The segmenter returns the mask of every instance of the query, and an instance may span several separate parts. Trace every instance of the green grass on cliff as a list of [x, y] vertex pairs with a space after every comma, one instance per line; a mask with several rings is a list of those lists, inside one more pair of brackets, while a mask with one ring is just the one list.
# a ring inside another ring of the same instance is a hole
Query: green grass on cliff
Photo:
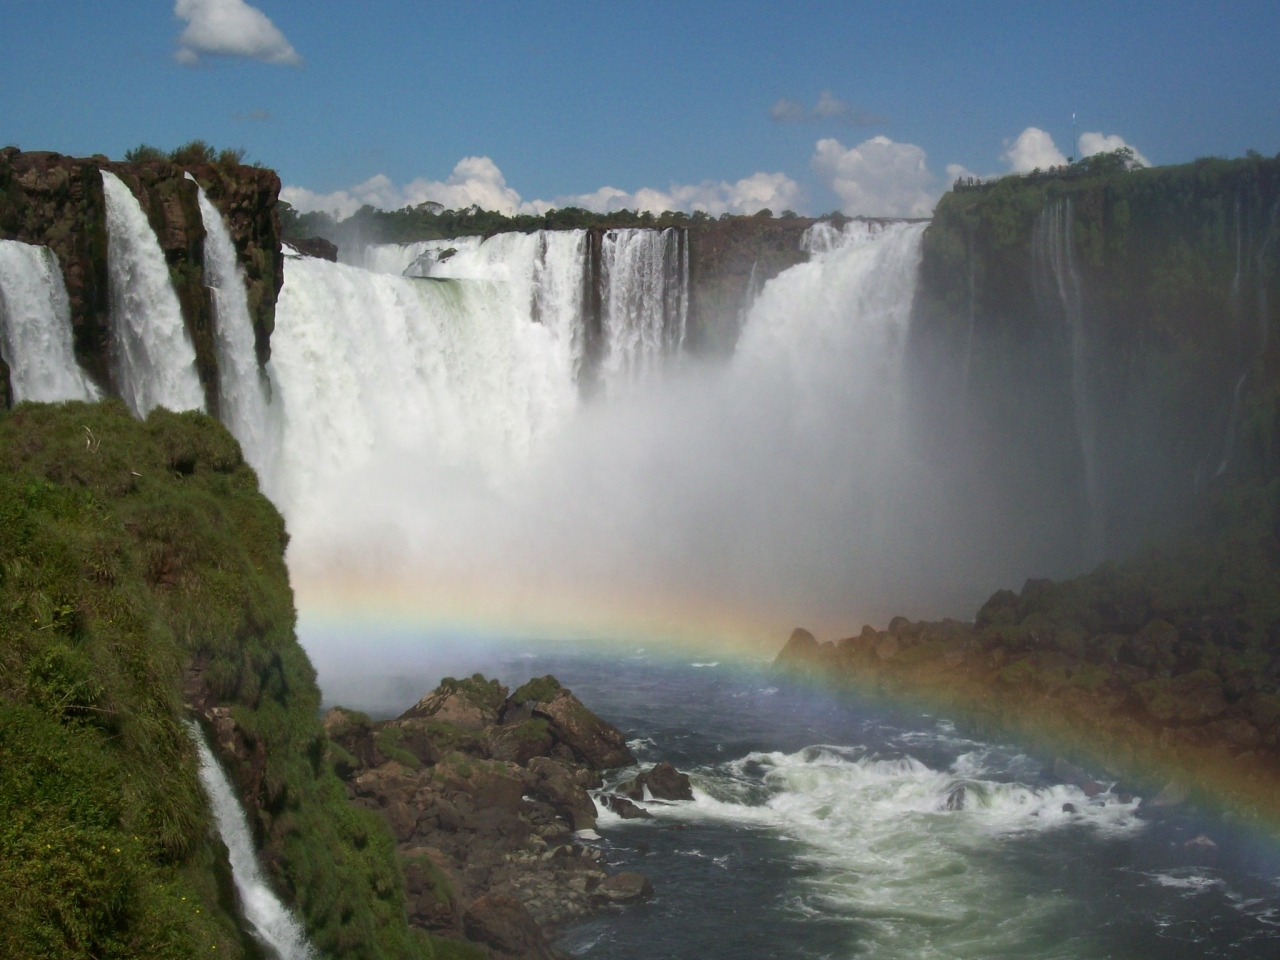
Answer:
[[65, 958], [244, 956], [255, 953], [239, 928], [225, 858], [199, 788], [195, 752], [183, 729], [183, 671], [193, 658], [207, 659], [206, 682], [215, 702], [228, 706], [241, 729], [265, 748], [265, 766], [230, 771], [236, 780], [258, 784], [254, 799], [265, 867], [285, 899], [295, 904], [315, 944], [325, 957], [431, 957], [431, 945], [406, 927], [402, 883], [391, 837], [378, 817], [348, 805], [343, 786], [325, 762], [314, 672], [294, 636], [294, 609], [283, 556], [285, 528], [225, 428], [206, 416], [158, 411], [139, 423], [117, 401], [98, 405], [22, 405], [0, 418], [0, 841], [0, 957]]

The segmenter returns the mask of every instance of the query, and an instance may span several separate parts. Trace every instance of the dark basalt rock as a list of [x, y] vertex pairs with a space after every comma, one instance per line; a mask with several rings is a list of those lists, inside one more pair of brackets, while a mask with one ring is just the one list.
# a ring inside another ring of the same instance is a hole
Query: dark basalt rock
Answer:
[[255, 345], [260, 363], [269, 359], [276, 301], [283, 282], [283, 259], [275, 204], [281, 186], [278, 176], [269, 169], [233, 164], [198, 164], [183, 166], [164, 160], [119, 163], [100, 156], [84, 159], [6, 148], [0, 151], [0, 237], [50, 247], [58, 257], [70, 301], [74, 350], [79, 364], [108, 395], [116, 393], [108, 365], [109, 307], [106, 215], [101, 172], [108, 169], [128, 185], [147, 214], [167, 261], [189, 335], [196, 350], [198, 369], [210, 413], [217, 414], [218, 380], [212, 300], [203, 280], [204, 227], [198, 204], [196, 184], [185, 176], [189, 171], [224, 217], [244, 270], [249, 308], [255, 327]]
[[287, 246], [291, 247], [299, 253], [305, 256], [337, 262], [338, 254], [338, 247], [330, 241], [320, 237], [311, 237], [309, 238], [288, 240]]
[[488, 946], [497, 960], [558, 960], [555, 953], [530, 914], [520, 901], [508, 896], [488, 895], [474, 901], [468, 906], [463, 919], [464, 930], [469, 940]]
[[669, 801], [694, 800], [689, 776], [681, 773], [669, 762], [662, 762], [620, 786], [617, 791], [633, 800], [645, 800], [645, 787], [653, 799]]
[[[610, 877], [599, 865], [600, 852], [576, 842], [575, 832], [594, 828], [599, 813], [589, 792], [602, 786], [601, 763], [629, 759], [621, 733], [592, 713], [553, 678], [544, 676], [510, 694], [501, 684], [477, 675], [461, 680], [449, 678], [396, 719], [374, 723], [361, 714], [333, 707], [325, 716], [329, 760], [344, 779], [352, 802], [379, 812], [397, 839], [403, 861], [412, 923], [436, 935], [465, 936], [489, 949], [495, 957], [540, 957], [547, 943], [538, 926], [565, 923], [609, 904], [628, 902], [652, 889], [643, 878], [605, 886]], [[621, 816], [640, 817], [648, 815], [617, 796], [611, 801], [631, 808]]]

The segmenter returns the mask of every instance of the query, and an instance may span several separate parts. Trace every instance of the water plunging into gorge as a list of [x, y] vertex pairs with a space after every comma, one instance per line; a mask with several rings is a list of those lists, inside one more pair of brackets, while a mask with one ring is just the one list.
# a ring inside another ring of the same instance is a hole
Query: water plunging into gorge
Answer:
[[127, 406], [141, 417], [158, 405], [174, 410], [205, 409], [204, 395], [197, 372], [195, 351], [186, 330], [163, 251], [141, 205], [126, 184], [108, 170], [101, 173], [106, 203], [111, 319], [110, 361], [114, 380]]
[[16, 241], [0, 240], [0, 354], [10, 369], [10, 379], [15, 401], [97, 400], [101, 393], [76, 363], [72, 341], [70, 308], [61, 270], [56, 255], [47, 247], [30, 245]]
[[203, 732], [196, 723], [188, 720], [188, 729], [199, 755], [199, 775], [210, 806], [219, 835], [226, 846], [233, 879], [242, 912], [256, 939], [279, 960], [313, 960], [314, 956], [301, 925], [270, 888], [259, 867], [252, 836], [245, 814], [228, 779], [205, 741]]

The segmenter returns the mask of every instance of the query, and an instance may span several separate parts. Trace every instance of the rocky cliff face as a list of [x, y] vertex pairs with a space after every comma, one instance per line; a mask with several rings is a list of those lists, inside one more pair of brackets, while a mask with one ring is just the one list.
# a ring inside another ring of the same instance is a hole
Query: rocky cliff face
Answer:
[[931, 412], [935, 447], [953, 449], [961, 437], [972, 477], [998, 492], [1002, 510], [1079, 569], [1106, 556], [1123, 556], [1154, 540], [1213, 484], [1235, 477], [1276, 475], [1280, 465], [1274, 394], [1280, 375], [1280, 233], [1280, 160], [1253, 157], [1237, 161], [1204, 160], [1184, 166], [1061, 176], [1014, 177], [944, 196], [926, 235], [912, 330], [916, 394]]
[[106, 393], [114, 393], [107, 356], [110, 346], [106, 215], [100, 170], [109, 170], [123, 180], [141, 203], [163, 249], [197, 358], [197, 366], [210, 412], [217, 413], [217, 369], [212, 302], [203, 280], [204, 229], [198, 206], [196, 185], [184, 175], [189, 171], [224, 215], [244, 268], [259, 360], [267, 360], [277, 295], [283, 282], [283, 259], [275, 203], [281, 184], [272, 170], [233, 164], [197, 164], [187, 168], [162, 160], [120, 164], [101, 156], [85, 159], [6, 148], [0, 152], [0, 237], [51, 247], [59, 258], [69, 295], [77, 360]]

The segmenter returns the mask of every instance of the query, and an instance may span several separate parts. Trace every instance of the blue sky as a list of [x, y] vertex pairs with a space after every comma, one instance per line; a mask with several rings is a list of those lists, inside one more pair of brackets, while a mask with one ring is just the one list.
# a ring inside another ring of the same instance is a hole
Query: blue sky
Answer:
[[[916, 212], [947, 186], [949, 165], [986, 175], [1052, 157], [1077, 152], [1070, 116], [1078, 112], [1078, 131], [1120, 137], [1155, 164], [1280, 150], [1280, 3], [1136, 3], [475, 3], [236, 0], [125, 2], [5, 0], [0, 47], [0, 141], [25, 148], [117, 156], [143, 140], [166, 148], [196, 137], [247, 149], [251, 157], [276, 168], [302, 205], [482, 200], [510, 207], [574, 201], [603, 207], [642, 202], [737, 210], [763, 200], [815, 213], [839, 207], [862, 213]], [[1019, 142], [1028, 127], [1044, 133]]]

